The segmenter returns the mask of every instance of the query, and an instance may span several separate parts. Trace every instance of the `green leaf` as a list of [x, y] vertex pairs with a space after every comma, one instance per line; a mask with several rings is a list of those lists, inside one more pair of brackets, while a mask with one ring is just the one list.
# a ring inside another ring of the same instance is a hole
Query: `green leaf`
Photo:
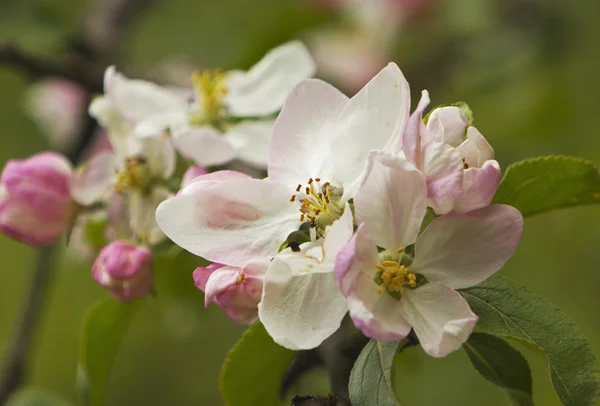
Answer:
[[257, 322], [246, 330], [228, 354], [221, 370], [220, 389], [227, 406], [245, 406], [249, 405], [276, 406], [280, 403], [280, 389], [282, 379], [294, 355], [294, 352], [276, 344], [269, 335], [261, 323]]
[[102, 406], [105, 388], [109, 373], [123, 338], [134, 316], [138, 310], [142, 302], [136, 301], [126, 304], [120, 303], [111, 298], [102, 300], [94, 304], [87, 312], [84, 318], [79, 353], [78, 388], [85, 405], [92, 406]]
[[473, 333], [463, 347], [475, 368], [484, 378], [498, 386], [506, 389], [514, 406], [533, 406], [532, 391], [532, 382], [531, 371], [528, 363], [521, 353], [516, 350], [505, 341], [501, 339], [491, 335], [483, 333]]
[[26, 388], [20, 390], [11, 396], [5, 406], [72, 406], [72, 403], [66, 401], [44, 390], [37, 388]]
[[379, 342], [375, 340], [371, 340], [362, 351], [354, 365], [351, 375], [349, 385], [350, 400], [353, 406], [396, 406], [400, 404], [393, 390], [392, 366], [398, 347], [402, 341], [384, 342]]
[[496, 275], [479, 285], [468, 289], [462, 290], [461, 294], [466, 298], [472, 309], [480, 317], [476, 330], [498, 336], [514, 338], [544, 351], [548, 359], [551, 378], [555, 389], [564, 405], [569, 406], [595, 406], [600, 392], [600, 374], [595, 357], [582, 333], [567, 315], [543, 298], [516, 283]]
[[508, 204], [519, 209], [524, 216], [532, 215], [562, 208], [595, 203], [600, 203], [600, 176], [598, 168], [591, 162], [578, 158], [562, 156], [548, 156], [520, 161], [509, 166], [502, 180], [494, 199], [494, 203]]

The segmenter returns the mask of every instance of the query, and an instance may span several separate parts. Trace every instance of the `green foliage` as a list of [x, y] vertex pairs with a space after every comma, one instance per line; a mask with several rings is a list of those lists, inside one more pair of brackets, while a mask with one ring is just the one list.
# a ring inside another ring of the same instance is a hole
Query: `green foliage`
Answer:
[[505, 389], [510, 397], [513, 405], [518, 406], [533, 406], [532, 391], [532, 383], [531, 372], [527, 360], [516, 350], [505, 341], [501, 339], [491, 335], [483, 333], [472, 333], [468, 341], [463, 346], [473, 365], [484, 378], [498, 386]]
[[275, 406], [279, 404], [280, 387], [283, 376], [294, 355], [294, 352], [278, 345], [271, 338], [261, 323], [257, 322], [246, 330], [228, 354], [221, 371], [220, 389], [227, 406], [245, 406], [250, 405]]
[[596, 203], [600, 203], [600, 178], [599, 169], [591, 162], [578, 158], [562, 156], [550, 156], [524, 160], [513, 164], [508, 167], [493, 202], [511, 205], [519, 209], [524, 216], [532, 215], [552, 210], [574, 206]]
[[11, 396], [7, 402], [6, 406], [72, 406], [72, 404], [52, 394], [38, 388], [26, 388], [20, 390]]
[[475, 314], [480, 317], [477, 327], [479, 331], [503, 337], [518, 339], [543, 351], [548, 359], [552, 383], [564, 406], [595, 406], [600, 392], [600, 374], [596, 360], [585, 338], [577, 327], [566, 315], [543, 298], [516, 283], [499, 276], [495, 276], [477, 286], [461, 291], [462, 295], [466, 298]]
[[111, 368], [122, 340], [134, 316], [143, 302], [137, 301], [127, 304], [120, 303], [111, 298], [102, 300], [96, 303], [87, 311], [83, 323], [80, 345], [78, 377], [78, 388], [82, 397], [84, 404], [88, 406], [102, 406], [105, 388]]
[[400, 404], [394, 392], [393, 387], [392, 368], [394, 359], [399, 345], [402, 341], [384, 342], [379, 342], [375, 340], [371, 340], [365, 347], [359, 356], [353, 368], [350, 379], [349, 386], [350, 399], [353, 406], [396, 406]]

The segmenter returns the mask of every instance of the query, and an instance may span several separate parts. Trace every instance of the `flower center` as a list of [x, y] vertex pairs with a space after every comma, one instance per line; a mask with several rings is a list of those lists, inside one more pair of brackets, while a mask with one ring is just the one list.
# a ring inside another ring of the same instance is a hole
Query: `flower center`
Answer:
[[191, 115], [190, 120], [190, 124], [198, 126], [209, 124], [219, 128], [225, 118], [226, 114], [224, 99], [228, 92], [228, 89], [225, 83], [226, 74], [217, 69], [212, 70], [208, 69], [201, 72], [193, 72], [192, 77], [193, 88], [197, 99], [200, 103], [197, 112]]
[[[381, 293], [385, 292], [396, 299], [400, 299], [402, 293], [407, 289], [414, 289], [421, 285], [425, 282], [421, 276], [410, 271], [410, 265], [404, 265], [404, 254], [401, 259], [395, 260], [383, 259], [377, 266], [377, 272], [373, 280], [379, 287], [378, 292]], [[401, 254], [405, 251], [401, 248], [397, 252]], [[384, 258], [389, 256], [384, 254]]]
[[133, 156], [125, 159], [123, 170], [117, 173], [115, 185], [114, 187], [117, 192], [122, 192], [133, 189], [146, 189], [151, 183], [151, 179], [152, 177], [149, 166], [146, 159], [142, 156]]
[[333, 186], [328, 182], [321, 184], [321, 178], [310, 178], [307, 183], [308, 186], [298, 185], [296, 189], [296, 193], [291, 197], [290, 201], [293, 202], [297, 200], [300, 204], [300, 221], [308, 220], [312, 226], [324, 227], [331, 224], [343, 215], [343, 209], [339, 204], [342, 190]]

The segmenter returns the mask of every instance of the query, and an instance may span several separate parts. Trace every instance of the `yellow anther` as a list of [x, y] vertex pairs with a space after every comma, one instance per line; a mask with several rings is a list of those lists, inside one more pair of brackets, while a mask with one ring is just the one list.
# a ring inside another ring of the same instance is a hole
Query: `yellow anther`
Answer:
[[380, 284], [379, 291], [385, 289], [391, 293], [403, 293], [406, 287], [415, 288], [417, 287], [416, 275], [408, 270], [406, 266], [402, 265], [398, 262], [389, 260], [384, 260], [381, 264], [375, 265], [380, 272]]
[[197, 98], [201, 103], [200, 109], [196, 114], [191, 117], [191, 123], [195, 125], [211, 124], [216, 126], [220, 125], [225, 117], [224, 100], [228, 92], [228, 89], [225, 82], [226, 75], [221, 71], [216, 69], [214, 70], [205, 70], [201, 72], [193, 72], [192, 78], [193, 87]]
[[396, 252], [399, 254], [404, 252], [405, 251], [405, 247], [401, 247], [399, 248], [398, 248]]
[[238, 285], [242, 283], [243, 282], [245, 278], [245, 274], [241, 273], [237, 276], [236, 282]]

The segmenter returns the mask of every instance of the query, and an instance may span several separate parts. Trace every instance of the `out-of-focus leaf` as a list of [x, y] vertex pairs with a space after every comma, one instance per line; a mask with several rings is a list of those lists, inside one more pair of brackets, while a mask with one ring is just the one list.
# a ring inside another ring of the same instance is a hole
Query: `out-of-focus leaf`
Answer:
[[475, 368], [484, 378], [507, 391], [514, 406], [533, 406], [532, 391], [532, 382], [531, 371], [528, 363], [521, 353], [516, 350], [505, 341], [492, 335], [481, 333], [473, 333], [463, 347]]
[[479, 315], [478, 331], [502, 337], [513, 338], [542, 350], [548, 358], [550, 373], [553, 385], [564, 406], [595, 406], [600, 392], [600, 374], [595, 357], [586, 339], [576, 325], [566, 315], [543, 298], [533, 293], [521, 285], [496, 275], [479, 285], [460, 292], [466, 298], [475, 314]]
[[64, 400], [59, 397], [52, 394], [41, 389], [32, 387], [23, 389], [20, 390], [11, 396], [7, 402], [6, 406], [73, 406], [73, 404]]
[[353, 406], [396, 406], [400, 404], [394, 392], [393, 387], [392, 371], [393, 361], [399, 345], [402, 341], [384, 342], [379, 342], [375, 340], [371, 340], [365, 347], [356, 361], [351, 374], [349, 385], [350, 400]]
[[221, 370], [220, 389], [227, 406], [246, 406], [250, 405], [275, 406], [279, 405], [281, 381], [294, 355], [294, 352], [276, 344], [269, 335], [261, 323], [257, 322], [246, 330], [228, 354]]
[[134, 316], [138, 310], [142, 302], [136, 301], [126, 304], [120, 303], [111, 298], [102, 300], [94, 304], [87, 312], [84, 318], [79, 351], [78, 388], [85, 405], [92, 406], [102, 406], [105, 389], [111, 368], [123, 338]]
[[550, 156], [524, 160], [513, 164], [508, 167], [496, 194], [494, 199], [494, 203], [508, 204], [517, 208], [523, 215], [527, 216], [567, 207], [596, 203], [600, 203], [600, 178], [599, 169], [592, 162], [578, 158], [562, 156]]

